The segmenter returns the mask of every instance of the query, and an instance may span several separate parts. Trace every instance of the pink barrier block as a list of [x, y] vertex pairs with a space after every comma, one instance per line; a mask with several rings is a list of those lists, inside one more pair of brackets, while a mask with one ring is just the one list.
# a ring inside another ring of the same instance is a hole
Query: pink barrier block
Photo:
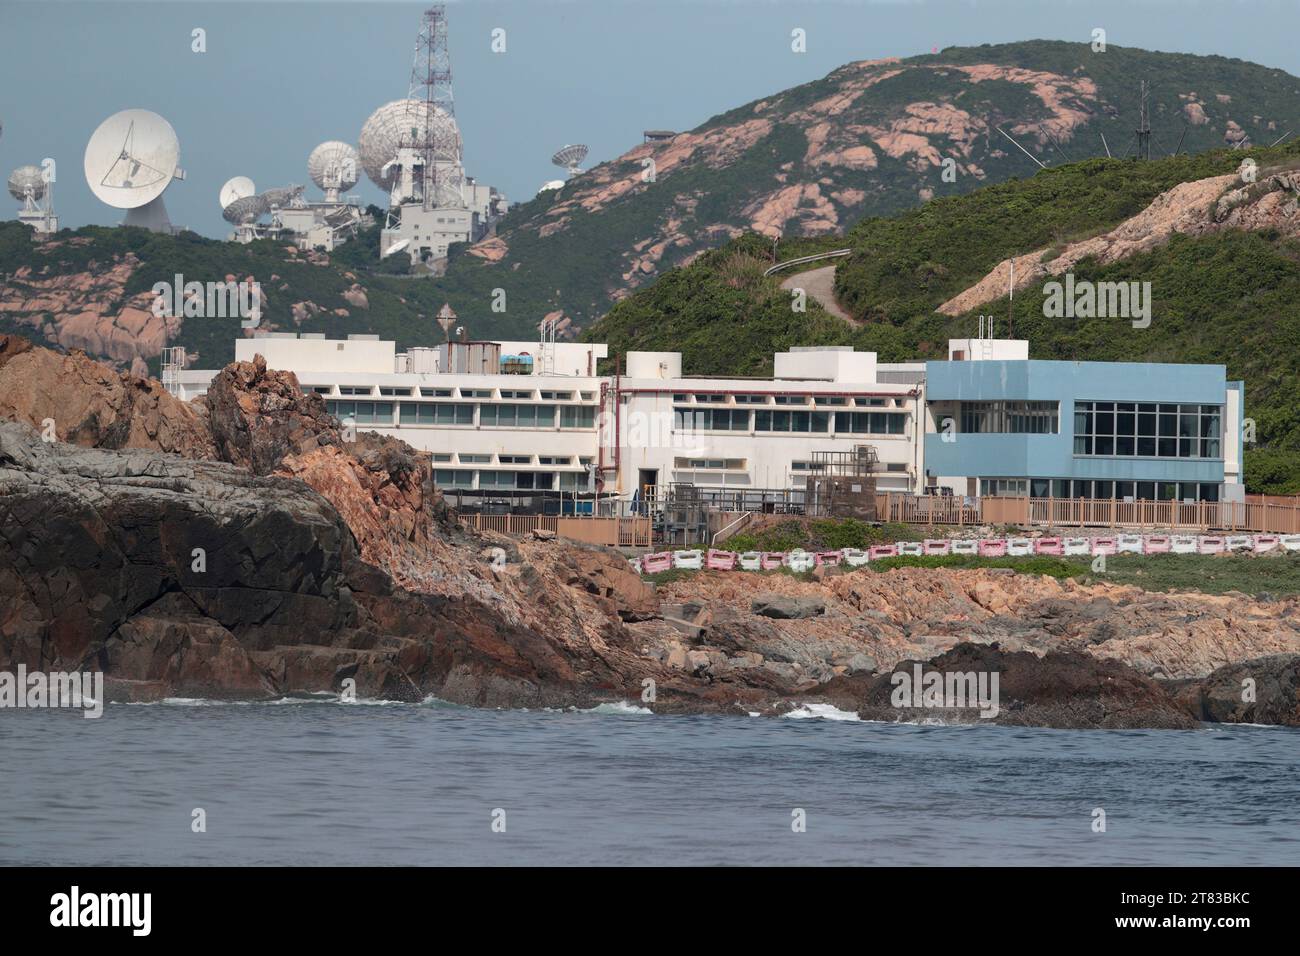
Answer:
[[927, 539], [923, 541], [923, 551], [926, 556], [938, 556], [949, 555], [951, 548], [951, 542], [946, 539]]
[[672, 567], [672, 554], [669, 552], [650, 554], [644, 556], [642, 560], [642, 566], [644, 573], [656, 573], [668, 570]]
[[843, 561], [843, 555], [842, 551], [819, 552], [816, 556], [818, 563], [822, 565], [831, 566], [837, 566]]
[[737, 561], [737, 556], [735, 552], [715, 549], [709, 549], [707, 553], [706, 562], [706, 567], [710, 569], [721, 570], [731, 570], [735, 568]]
[[1280, 543], [1280, 538], [1276, 535], [1266, 535], [1262, 534], [1256, 536], [1254, 540], [1254, 550], [1257, 552], [1264, 552], [1276, 549]]
[[1204, 536], [1198, 539], [1198, 551], [1202, 554], [1218, 554], [1224, 551], [1225, 543], [1223, 538], [1218, 536]]
[[979, 556], [994, 557], [1006, 556], [1007, 544], [1005, 539], [981, 539], [979, 543]]
[[761, 561], [761, 568], [764, 570], [776, 570], [782, 567], [785, 556], [784, 552], [764, 552]]
[[881, 558], [897, 556], [897, 549], [896, 545], [876, 545], [869, 548], [869, 559], [874, 560]]
[[1063, 541], [1058, 537], [1043, 537], [1035, 540], [1035, 544], [1034, 549], [1036, 554], [1060, 556], [1063, 554]]
[[1145, 537], [1144, 543], [1145, 549], [1145, 553], [1151, 554], [1170, 553], [1171, 543], [1169, 536], [1155, 535]]
[[1113, 537], [1101, 538], [1094, 538], [1092, 545], [1092, 555], [1113, 555], [1117, 553], [1116, 541]]

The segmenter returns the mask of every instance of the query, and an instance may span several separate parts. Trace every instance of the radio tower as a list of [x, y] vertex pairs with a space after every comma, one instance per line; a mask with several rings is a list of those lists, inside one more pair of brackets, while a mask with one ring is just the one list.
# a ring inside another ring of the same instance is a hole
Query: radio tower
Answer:
[[1150, 147], [1151, 131], [1149, 122], [1148, 101], [1149, 92], [1147, 81], [1142, 79], [1140, 90], [1140, 109], [1139, 128], [1135, 131], [1137, 138], [1137, 154], [1140, 159], [1150, 160]]
[[421, 157], [420, 190], [423, 210], [464, 207], [461, 141], [455, 120], [445, 4], [437, 4], [425, 11], [416, 44], [408, 97], [410, 105], [412, 146]]

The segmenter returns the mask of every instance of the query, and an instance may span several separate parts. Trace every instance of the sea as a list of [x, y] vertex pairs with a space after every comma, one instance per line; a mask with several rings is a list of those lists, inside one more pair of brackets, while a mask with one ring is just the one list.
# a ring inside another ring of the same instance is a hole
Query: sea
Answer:
[[825, 706], [782, 717], [656, 715], [629, 703], [582, 711], [482, 710], [429, 701], [414, 704], [309, 698], [249, 704], [175, 699], [153, 704], [108, 704], [99, 720], [68, 710], [0, 711], [0, 864], [9, 865], [800, 865], [1300, 865], [1300, 730], [1254, 726], [1212, 726], [1190, 731], [1082, 731], [865, 722]]

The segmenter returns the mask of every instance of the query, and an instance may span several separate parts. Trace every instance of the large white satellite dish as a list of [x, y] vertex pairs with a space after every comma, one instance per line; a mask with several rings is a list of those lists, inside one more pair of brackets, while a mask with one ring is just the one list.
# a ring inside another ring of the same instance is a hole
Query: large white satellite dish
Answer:
[[222, 187], [219, 193], [219, 199], [220, 205], [223, 210], [239, 199], [243, 199], [256, 195], [256, 188], [254, 182], [247, 176], [237, 176], [228, 180]]
[[170, 225], [161, 196], [173, 180], [185, 178], [179, 167], [179, 143], [174, 129], [164, 118], [148, 110], [127, 109], [110, 116], [92, 134], [85, 150], [84, 169], [87, 182], [95, 196], [107, 205], [127, 211], [125, 224], [141, 226], [156, 231], [170, 231]]

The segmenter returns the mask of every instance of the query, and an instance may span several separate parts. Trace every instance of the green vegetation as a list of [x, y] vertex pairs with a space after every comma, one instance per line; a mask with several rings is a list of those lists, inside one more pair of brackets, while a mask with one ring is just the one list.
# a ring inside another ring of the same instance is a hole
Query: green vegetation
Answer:
[[[869, 218], [852, 229], [848, 238], [855, 252], [836, 269], [840, 301], [866, 320], [864, 327], [850, 328], [811, 303], [807, 314], [794, 314], [776, 279], [751, 278], [736, 262], [757, 255], [765, 240], [753, 235], [739, 238], [623, 301], [586, 333], [590, 339], [609, 342], [612, 351], [680, 349], [687, 374], [771, 374], [771, 353], [797, 345], [838, 344], [874, 351], [886, 362], [946, 357], [946, 339], [973, 333], [977, 311], [949, 318], [935, 308], [978, 281], [1009, 256], [1075, 240], [1112, 228], [1178, 182], [1235, 171], [1243, 153], [1224, 150], [1153, 161], [1092, 160], [1049, 170], [960, 197], [937, 200], [891, 219]], [[1088, 259], [1073, 268], [1078, 280], [1152, 282], [1153, 322], [1146, 330], [1117, 319], [1045, 319], [1040, 287], [996, 303], [998, 334], [1029, 338], [1032, 359], [1224, 363], [1229, 380], [1245, 380], [1246, 415], [1256, 421], [1256, 445], [1247, 449], [1246, 476], [1250, 492], [1300, 494], [1300, 311], [1300, 242], [1271, 233], [1234, 231], [1192, 238], [1180, 236], [1150, 252], [1104, 266]], [[1300, 163], [1300, 144], [1251, 151], [1261, 176]], [[828, 249], [845, 240], [822, 240]]]
[[1038, 575], [1045, 574], [1061, 579], [1078, 576], [1078, 567], [1072, 562], [1064, 559], [1046, 556], [988, 558], [976, 556], [950, 555], [940, 556], [909, 556], [905, 555], [871, 561], [864, 569], [876, 572], [885, 572], [898, 568], [912, 567], [927, 568], [950, 568], [965, 569], [994, 568], [1009, 569], [1020, 573]]
[[786, 552], [798, 549], [811, 552], [838, 550], [845, 548], [865, 549], [872, 545], [899, 541], [921, 540], [921, 529], [911, 525], [897, 524], [871, 525], [852, 518], [846, 519], [819, 519], [807, 520], [793, 519], [775, 524], [752, 533], [746, 532], [735, 535], [717, 547], [736, 552], [755, 551]]

